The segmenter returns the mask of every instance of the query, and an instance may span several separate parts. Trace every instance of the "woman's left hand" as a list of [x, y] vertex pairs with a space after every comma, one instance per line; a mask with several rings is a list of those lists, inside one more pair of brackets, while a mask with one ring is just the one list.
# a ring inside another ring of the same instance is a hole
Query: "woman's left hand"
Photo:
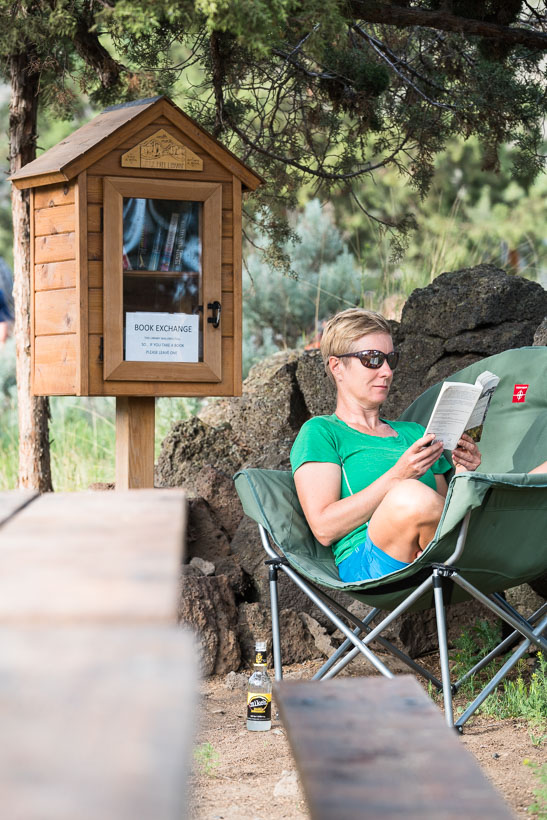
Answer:
[[477, 469], [481, 462], [481, 455], [477, 445], [470, 436], [464, 433], [458, 443], [457, 448], [452, 451], [452, 458], [456, 469], [456, 473], [466, 471], [473, 471]]

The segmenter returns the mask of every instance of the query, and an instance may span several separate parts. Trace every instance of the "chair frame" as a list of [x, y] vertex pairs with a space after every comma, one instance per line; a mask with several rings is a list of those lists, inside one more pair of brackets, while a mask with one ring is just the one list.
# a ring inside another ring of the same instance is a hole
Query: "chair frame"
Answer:
[[[268, 556], [271, 610], [273, 651], [275, 680], [279, 682], [283, 678], [280, 637], [278, 598], [278, 573], [281, 569], [345, 636], [343, 643], [313, 676], [313, 680], [326, 680], [335, 676], [360, 653], [385, 677], [393, 678], [394, 674], [368, 646], [374, 640], [418, 674], [423, 676], [443, 694], [445, 717], [448, 726], [462, 732], [462, 727], [533, 644], [547, 653], [547, 639], [542, 637], [547, 627], [547, 602], [526, 619], [504, 600], [498, 592], [486, 595], [462, 576], [456, 565], [464, 552], [471, 511], [462, 520], [454, 552], [445, 562], [431, 565], [431, 574], [376, 626], [370, 626], [381, 611], [375, 607], [362, 621], [318, 586], [300, 575], [272, 544], [269, 533], [262, 524], [258, 524], [262, 544]], [[452, 683], [450, 674], [443, 585], [449, 582], [457, 584], [511, 627], [513, 632], [458, 680]], [[441, 680], [380, 635], [382, 631], [431, 589], [433, 590], [441, 671]], [[453, 697], [464, 682], [498, 656], [504, 653], [520, 637], [524, 640], [458, 719], [454, 721]], [[356, 627], [351, 629], [334, 610]]]

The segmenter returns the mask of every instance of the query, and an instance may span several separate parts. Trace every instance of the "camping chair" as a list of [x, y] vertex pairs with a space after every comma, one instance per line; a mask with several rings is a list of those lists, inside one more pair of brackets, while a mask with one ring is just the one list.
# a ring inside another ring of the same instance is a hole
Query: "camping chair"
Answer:
[[[547, 459], [547, 347], [528, 347], [504, 352], [475, 363], [449, 378], [453, 381], [473, 382], [483, 370], [490, 370], [501, 378], [489, 409], [480, 446], [482, 455], [481, 472], [465, 472], [451, 478], [443, 513], [434, 537], [418, 559], [409, 566], [378, 579], [346, 584], [339, 579], [331, 550], [318, 543], [309, 529], [298, 500], [290, 471], [246, 469], [236, 473], [235, 482], [245, 513], [258, 523], [261, 540], [268, 557], [271, 601], [273, 655], [276, 681], [282, 678], [277, 592], [278, 571], [284, 572], [317, 606], [347, 639], [313, 677], [318, 680], [333, 677], [361, 652], [384, 677], [393, 678], [393, 673], [368, 646], [375, 640], [443, 692], [446, 722], [461, 731], [462, 726], [532, 645], [547, 651], [547, 602], [526, 620], [499, 594], [512, 587], [537, 578], [547, 570], [547, 474], [527, 475], [528, 471]], [[513, 632], [460, 680], [452, 684], [450, 676], [444, 605], [470, 599], [478, 600], [510, 626]], [[382, 637], [382, 632], [402, 613], [431, 607], [435, 607], [441, 671], [441, 681]], [[451, 699], [464, 680], [487, 665], [494, 656], [505, 653], [522, 636], [522, 642], [455, 724]], [[442, 383], [427, 390], [400, 417], [426, 424]], [[362, 621], [325, 591], [338, 590], [374, 608]], [[528, 385], [524, 401], [514, 402], [515, 385]], [[382, 621], [372, 625], [383, 610]]]

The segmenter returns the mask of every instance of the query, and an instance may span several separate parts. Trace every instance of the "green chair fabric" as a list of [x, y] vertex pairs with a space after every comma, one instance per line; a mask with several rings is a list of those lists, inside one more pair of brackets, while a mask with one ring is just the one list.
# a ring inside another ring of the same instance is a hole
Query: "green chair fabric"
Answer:
[[[547, 347], [537, 346], [520, 348], [503, 352], [479, 361], [449, 377], [449, 381], [473, 383], [479, 374], [488, 369], [500, 378], [500, 382], [494, 394], [487, 416], [480, 445], [482, 460], [480, 471], [487, 473], [525, 473], [547, 459]], [[403, 420], [416, 421], [426, 425], [443, 382], [440, 382], [426, 391], [399, 417]], [[524, 401], [519, 402], [513, 401], [516, 385], [528, 385]]]
[[[447, 561], [454, 550], [461, 523], [468, 511], [471, 515], [465, 551], [457, 564], [462, 576], [484, 593], [499, 592], [538, 577], [547, 569], [547, 475], [525, 473], [547, 459], [547, 347], [529, 347], [504, 352], [478, 362], [450, 377], [451, 381], [473, 381], [484, 370], [490, 370], [501, 378], [488, 413], [481, 443], [483, 462], [480, 469], [488, 472], [463, 473], [452, 477], [442, 517], [433, 540], [419, 558], [409, 566], [378, 579], [349, 584], [340, 580], [331, 551], [317, 542], [308, 526], [299, 503], [291, 474], [283, 471], [249, 469], [238, 472], [234, 479], [246, 514], [264, 527], [292, 566], [307, 579], [330, 589], [338, 589], [375, 607], [393, 610], [428, 573], [430, 565]], [[426, 424], [442, 383], [427, 390], [400, 418]], [[524, 403], [513, 402], [514, 386], [528, 384]], [[432, 593], [427, 593], [413, 608], [432, 606]], [[467, 594], [459, 588], [453, 590], [452, 602], [465, 599]]]

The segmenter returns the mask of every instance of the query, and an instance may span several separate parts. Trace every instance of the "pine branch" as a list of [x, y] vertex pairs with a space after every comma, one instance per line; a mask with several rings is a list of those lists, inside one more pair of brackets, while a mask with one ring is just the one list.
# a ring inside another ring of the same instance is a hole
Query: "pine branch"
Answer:
[[88, 19], [81, 17], [74, 38], [74, 45], [77, 52], [87, 65], [95, 71], [99, 78], [103, 89], [109, 89], [119, 84], [122, 73], [128, 70], [113, 58], [100, 42], [98, 36], [89, 29], [90, 24]]
[[485, 38], [512, 45], [522, 45], [532, 50], [547, 50], [547, 33], [524, 28], [506, 26], [495, 23], [457, 16], [445, 11], [432, 11], [416, 7], [406, 8], [394, 2], [381, 2], [381, 0], [350, 0], [349, 7], [352, 14], [355, 18], [371, 23], [381, 23], [401, 28], [418, 26]]

